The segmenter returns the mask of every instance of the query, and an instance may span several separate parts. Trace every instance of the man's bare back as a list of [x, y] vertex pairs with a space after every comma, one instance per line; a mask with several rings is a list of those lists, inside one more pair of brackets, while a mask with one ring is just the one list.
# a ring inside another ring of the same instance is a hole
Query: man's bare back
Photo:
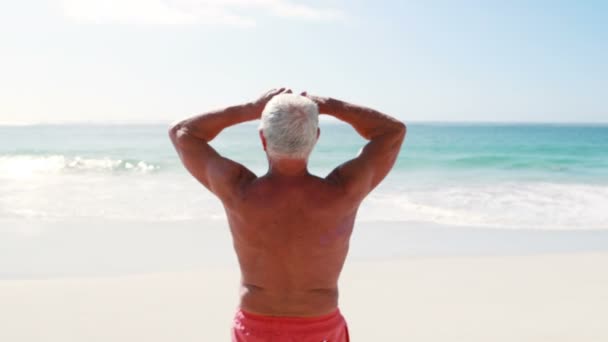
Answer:
[[337, 281], [346, 256], [358, 204], [348, 200], [337, 184], [308, 174], [291, 178], [269, 175], [256, 179], [243, 189], [243, 196], [226, 209], [242, 273], [242, 290], [241, 307], [251, 312], [279, 316], [313, 316], [325, 314], [336, 308], [338, 296]]
[[[311, 99], [318, 105], [320, 113], [327, 113], [352, 125], [362, 136], [370, 141], [356, 158], [341, 165], [323, 179], [307, 172], [307, 160], [269, 157], [269, 172], [259, 178], [242, 165], [221, 156], [208, 144], [224, 127], [259, 118], [265, 105], [274, 95], [292, 92], [281, 88], [266, 94], [255, 102], [201, 115], [178, 123], [170, 131], [170, 135], [184, 164], [194, 177], [220, 198], [225, 208], [242, 275], [241, 308], [249, 312], [269, 316], [303, 317], [325, 315], [338, 307], [338, 279], [346, 257], [357, 211], [362, 200], [387, 174], [394, 163], [405, 135], [405, 125], [379, 112], [332, 99], [303, 95]], [[264, 149], [267, 143], [262, 135]]]

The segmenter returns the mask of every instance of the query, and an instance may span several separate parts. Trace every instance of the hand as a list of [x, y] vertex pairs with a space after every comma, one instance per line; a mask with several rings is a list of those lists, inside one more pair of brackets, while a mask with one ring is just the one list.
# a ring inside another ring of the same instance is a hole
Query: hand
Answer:
[[261, 116], [262, 112], [264, 109], [267, 103], [275, 96], [281, 94], [291, 94], [293, 90], [286, 88], [282, 87], [284, 88], [274, 89], [268, 91], [252, 103], [256, 109], [256, 113], [259, 113], [258, 117]]
[[300, 94], [300, 95], [308, 98], [317, 104], [319, 112], [319, 114], [328, 114], [332, 113], [332, 110], [329, 105], [329, 99], [330, 98], [311, 95], [305, 91], [301, 93]]

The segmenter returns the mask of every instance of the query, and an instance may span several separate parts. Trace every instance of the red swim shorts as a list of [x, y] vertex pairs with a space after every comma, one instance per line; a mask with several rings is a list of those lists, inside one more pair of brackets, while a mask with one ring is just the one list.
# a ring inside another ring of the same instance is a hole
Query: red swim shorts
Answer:
[[315, 317], [280, 317], [259, 315], [240, 310], [236, 313], [232, 330], [232, 342], [349, 342], [349, 336], [346, 322], [338, 308], [333, 312], [326, 315]]

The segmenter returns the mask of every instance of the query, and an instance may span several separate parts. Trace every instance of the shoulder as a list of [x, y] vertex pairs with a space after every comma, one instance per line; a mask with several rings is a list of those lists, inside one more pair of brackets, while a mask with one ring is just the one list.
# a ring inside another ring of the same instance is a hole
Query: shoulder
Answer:
[[353, 182], [348, 176], [348, 171], [345, 173], [341, 165], [336, 168], [329, 174], [323, 180], [326, 185], [335, 195], [350, 201], [356, 201], [361, 202], [367, 193], [360, 188], [362, 188], [358, 182]]
[[329, 208], [334, 208], [342, 210], [347, 209], [354, 209], [358, 208], [365, 196], [352, 185], [340, 178], [339, 173], [333, 172], [327, 177], [323, 178], [317, 177], [317, 181], [318, 185], [314, 187], [314, 195], [319, 199], [318, 202]]
[[226, 184], [222, 184], [219, 189], [214, 189], [214, 192], [225, 206], [233, 206], [244, 201], [247, 201], [251, 195], [259, 186], [259, 178], [255, 174], [245, 167], [235, 169], [235, 175], [232, 181]]

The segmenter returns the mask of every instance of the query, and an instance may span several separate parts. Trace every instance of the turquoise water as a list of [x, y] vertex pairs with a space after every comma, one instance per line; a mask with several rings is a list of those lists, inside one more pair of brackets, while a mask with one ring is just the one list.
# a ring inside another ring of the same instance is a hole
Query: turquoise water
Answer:
[[[608, 217], [604, 212], [608, 204], [608, 126], [576, 125], [429, 124], [415, 123], [409, 125], [406, 141], [393, 171], [362, 207], [360, 219], [408, 222], [422, 222], [490, 228], [575, 229], [608, 229]], [[168, 140], [165, 125], [36, 125], [32, 126], [0, 126], [0, 219], [54, 220], [76, 218], [92, 218], [146, 220], [223, 219], [223, 214], [218, 203], [186, 174]], [[340, 163], [353, 157], [365, 142], [346, 124], [322, 123], [320, 140], [310, 160], [312, 172], [323, 176]], [[220, 152], [246, 165], [259, 175], [265, 172], [266, 162], [254, 124], [245, 124], [227, 129], [212, 143]]]
[[504, 179], [583, 181], [606, 183], [608, 177], [608, 126], [515, 125], [413, 125], [406, 152], [402, 154], [398, 165], [400, 169], [422, 170], [435, 169], [463, 174], [485, 172], [487, 176], [495, 176]]
[[[559, 125], [423, 124], [410, 124], [406, 143], [395, 167], [395, 173], [429, 171], [450, 174], [456, 173], [464, 177], [482, 172], [506, 179], [581, 180], [593, 182], [608, 182], [608, 126]], [[128, 162], [142, 161], [157, 167], [159, 171], [174, 171], [181, 168], [175, 154], [166, 137], [166, 125], [48, 125], [15, 127], [0, 126], [0, 153], [2, 157], [36, 156], [40, 157], [61, 155], [70, 158], [113, 159]], [[356, 135], [349, 126], [333, 123], [322, 126], [322, 136], [311, 159], [311, 170], [325, 171], [354, 156], [365, 141]], [[254, 125], [246, 124], [228, 129], [214, 141], [214, 146], [227, 155], [263, 171], [265, 163]]]

